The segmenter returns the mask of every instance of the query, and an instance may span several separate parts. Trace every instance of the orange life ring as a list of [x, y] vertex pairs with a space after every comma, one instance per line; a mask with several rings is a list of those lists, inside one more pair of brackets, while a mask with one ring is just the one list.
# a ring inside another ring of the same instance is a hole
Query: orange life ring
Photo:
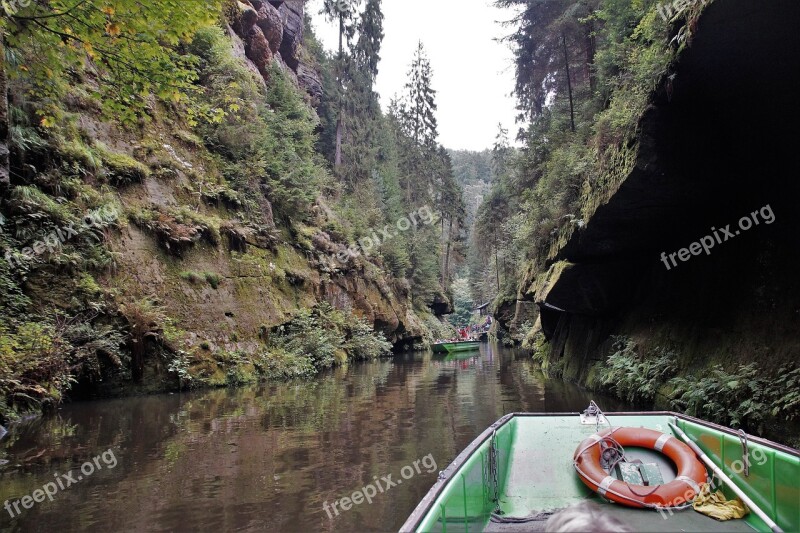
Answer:
[[[584, 484], [605, 498], [630, 507], [676, 507], [692, 501], [707, 480], [707, 473], [705, 468], [688, 446], [673, 436], [645, 428], [621, 427], [604, 430], [582, 441], [576, 450], [574, 456], [574, 466]], [[600, 441], [610, 437], [624, 447], [629, 446], [647, 448], [663, 453], [675, 463], [678, 469], [678, 473], [675, 479], [669, 483], [655, 486], [632, 485], [611, 476], [600, 465], [601, 450]]]

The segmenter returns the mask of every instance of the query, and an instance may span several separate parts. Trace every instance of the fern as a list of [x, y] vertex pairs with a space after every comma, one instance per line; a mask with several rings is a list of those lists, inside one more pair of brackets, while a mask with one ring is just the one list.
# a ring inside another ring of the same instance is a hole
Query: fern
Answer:
[[678, 370], [674, 363], [675, 353], [658, 347], [654, 353], [644, 358], [637, 353], [637, 346], [629, 337], [614, 337], [613, 347], [616, 351], [607, 358], [607, 364], [600, 372], [600, 383], [613, 391], [620, 397], [631, 403], [647, 403], [652, 402], [660, 386], [664, 384]]

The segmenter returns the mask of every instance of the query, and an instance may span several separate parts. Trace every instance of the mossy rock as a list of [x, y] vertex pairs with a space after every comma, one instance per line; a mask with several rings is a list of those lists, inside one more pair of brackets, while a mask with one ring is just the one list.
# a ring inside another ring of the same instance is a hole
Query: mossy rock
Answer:
[[99, 155], [105, 168], [105, 176], [111, 183], [117, 186], [122, 186], [136, 183], [140, 183], [150, 176], [150, 169], [146, 166], [127, 154], [113, 151], [103, 143], [97, 142], [95, 145], [95, 149]]

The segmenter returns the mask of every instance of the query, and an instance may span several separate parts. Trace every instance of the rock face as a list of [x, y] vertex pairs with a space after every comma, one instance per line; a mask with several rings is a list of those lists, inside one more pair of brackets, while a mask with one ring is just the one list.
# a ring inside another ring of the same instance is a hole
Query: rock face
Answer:
[[304, 0], [286, 0], [278, 10], [284, 25], [283, 38], [280, 48], [281, 55], [288, 66], [295, 71], [300, 63], [299, 54], [299, 50], [303, 43], [304, 17]]
[[315, 107], [319, 105], [323, 94], [323, 86], [320, 75], [312, 65], [303, 62], [302, 57], [304, 26], [304, 0], [271, 1], [253, 0], [237, 1], [235, 11], [229, 15], [231, 28], [244, 43], [246, 56], [268, 83], [269, 67], [273, 62], [277, 62], [294, 82], [308, 94], [310, 104]]
[[268, 40], [259, 26], [253, 25], [248, 31], [245, 38], [245, 50], [247, 58], [253, 62], [259, 71], [265, 78], [269, 76], [268, 67], [272, 61], [273, 57]]
[[277, 9], [268, 3], [263, 2], [257, 11], [258, 17], [255, 23], [262, 31], [269, 42], [270, 49], [273, 54], [278, 51], [282, 43], [284, 31], [282, 19]]
[[[621, 335], [635, 339], [644, 351], [667, 345], [680, 355], [682, 370], [700, 371], [715, 363], [729, 365], [757, 361], [765, 370], [797, 358], [800, 323], [800, 281], [795, 273], [800, 269], [800, 251], [796, 246], [800, 217], [793, 201], [800, 193], [800, 183], [783, 178], [800, 174], [798, 159], [784, 156], [797, 150], [783, 128], [800, 120], [798, 107], [791, 103], [800, 88], [800, 74], [796, 69], [785, 79], [773, 67], [772, 57], [795, 65], [800, 59], [800, 51], [787, 45], [796, 41], [795, 30], [787, 21], [800, 15], [797, 3], [780, 0], [744, 20], [734, 16], [748, 5], [742, 0], [711, 3], [703, 14], [691, 44], [682, 52], [671, 86], [655, 93], [639, 124], [641, 132], [627, 159], [618, 161], [619, 177], [589, 218], [541, 259], [521, 288], [520, 297], [539, 305], [539, 329], [550, 340], [549, 361], [559, 361], [567, 378], [582, 381], [590, 379], [592, 365], [609, 355], [608, 336]], [[733, 112], [746, 108], [749, 97], [756, 92], [770, 95], [756, 114]], [[709, 252], [688, 249], [707, 235], [712, 243], [713, 227], [721, 237]], [[770, 27], [770, 40], [759, 40], [758, 27]], [[685, 248], [684, 258], [671, 263], [669, 258]], [[731, 239], [722, 236], [721, 228], [730, 228]]]
[[297, 70], [297, 77], [299, 86], [307, 92], [311, 98], [311, 102], [314, 107], [318, 106], [323, 96], [324, 92], [322, 81], [318, 72], [312, 68], [300, 63]]

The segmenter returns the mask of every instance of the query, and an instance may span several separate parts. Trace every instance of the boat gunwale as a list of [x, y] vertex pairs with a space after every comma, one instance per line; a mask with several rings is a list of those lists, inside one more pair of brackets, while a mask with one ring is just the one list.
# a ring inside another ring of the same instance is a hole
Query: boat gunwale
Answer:
[[[488, 427], [454, 458], [448, 466], [440, 472], [437, 480], [409, 516], [399, 531], [404, 532], [416, 531], [419, 526], [431, 510], [433, 505], [436, 500], [456, 474], [466, 462], [491, 435], [514, 418], [533, 417], [581, 416], [579, 412], [542, 413], [514, 412], [505, 415]], [[734, 429], [684, 414], [671, 411], [626, 411], [624, 412], [604, 412], [604, 416], [670, 416], [734, 436], [739, 435]], [[748, 441], [760, 444], [796, 457], [800, 458], [800, 450], [756, 436], [748, 434]]]

